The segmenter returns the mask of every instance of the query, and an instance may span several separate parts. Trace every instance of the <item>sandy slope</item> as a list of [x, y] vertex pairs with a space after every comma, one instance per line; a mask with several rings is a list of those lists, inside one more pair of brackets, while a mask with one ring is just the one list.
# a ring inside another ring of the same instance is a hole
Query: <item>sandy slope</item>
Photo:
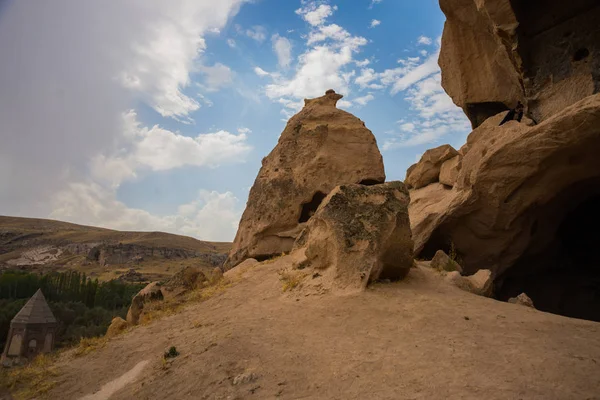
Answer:
[[[291, 294], [282, 294], [277, 272], [288, 260], [283, 258], [274, 263], [257, 265], [231, 288], [203, 303], [191, 305], [181, 313], [116, 338], [104, 348], [83, 358], [63, 360], [60, 365], [62, 383], [51, 392], [51, 398], [77, 399], [94, 393], [111, 381], [123, 383], [123, 376], [145, 360], [150, 361], [138, 376], [113, 395], [111, 399], [510, 399], [600, 399], [600, 324], [543, 313], [524, 307], [478, 297], [449, 286], [425, 266], [412, 271], [406, 281], [390, 284], [378, 284], [362, 294], [345, 297], [302, 295], [301, 290]], [[160, 360], [165, 348], [174, 344], [181, 353], [166, 370]], [[254, 375], [250, 382], [232, 384], [243, 373]]]

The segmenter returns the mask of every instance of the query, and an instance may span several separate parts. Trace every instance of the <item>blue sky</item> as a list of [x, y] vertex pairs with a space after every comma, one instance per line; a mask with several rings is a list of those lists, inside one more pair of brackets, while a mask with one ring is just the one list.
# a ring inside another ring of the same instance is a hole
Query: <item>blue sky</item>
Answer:
[[388, 180], [403, 180], [406, 169], [427, 149], [447, 142], [459, 148], [469, 131], [468, 120], [441, 89], [437, 57], [444, 18], [436, 0], [409, 1], [405, 0], [302, 1], [290, 0], [153, 1], [131, 0], [107, 5], [100, 1], [57, 0], [52, 6], [26, 1], [8, 1], [0, 10], [0, 51], [10, 60], [0, 65], [0, 113], [2, 146], [0, 160], [0, 214], [46, 217], [118, 229], [169, 231], [208, 240], [232, 240], [250, 188], [259, 169], [261, 159], [273, 148], [288, 118], [299, 110], [303, 99], [322, 95], [330, 87], [345, 96], [337, 105], [361, 118], [375, 135], [383, 155]]

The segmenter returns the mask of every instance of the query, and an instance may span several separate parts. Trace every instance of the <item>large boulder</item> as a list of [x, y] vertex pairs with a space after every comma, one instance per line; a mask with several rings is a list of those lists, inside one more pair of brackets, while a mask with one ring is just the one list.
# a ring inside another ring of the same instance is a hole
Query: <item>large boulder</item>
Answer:
[[432, 149], [430, 149], [425, 152], [418, 163], [410, 167], [407, 171], [405, 182], [410, 188], [417, 189], [439, 181], [441, 167], [445, 162], [458, 156], [458, 152], [449, 145], [443, 145]]
[[128, 323], [133, 325], [137, 325], [143, 312], [144, 306], [146, 303], [154, 301], [162, 301], [164, 297], [160, 284], [157, 282], [153, 282], [149, 284], [134, 296], [126, 318]]
[[268, 156], [263, 159], [261, 168], [252, 188], [229, 256], [223, 267], [226, 271], [248, 258], [264, 259], [290, 251], [296, 238], [320, 203], [333, 188], [339, 185], [361, 183], [367, 185], [385, 182], [383, 161], [374, 136], [361, 120], [351, 114], [336, 108], [336, 103], [342, 96], [329, 89], [325, 96], [305, 101], [305, 106], [300, 112], [290, 119], [280, 137], [277, 145]]
[[442, 71], [442, 86], [458, 106], [462, 107], [475, 128], [488, 118], [515, 105], [518, 100], [525, 104], [529, 115], [538, 122], [547, 119], [564, 108], [598, 91], [600, 87], [600, 74], [596, 74], [600, 64], [600, 4], [595, 0], [578, 0], [568, 4], [562, 0], [440, 0], [440, 5], [447, 18], [442, 38], [442, 46], [439, 61]]
[[439, 181], [441, 184], [452, 187], [455, 183], [457, 179], [460, 168], [460, 163], [461, 157], [462, 156], [458, 155], [444, 162], [440, 168]]
[[128, 322], [120, 317], [115, 317], [111, 322], [110, 326], [109, 326], [105, 335], [105, 337], [109, 338], [114, 337], [124, 332], [130, 325]]
[[327, 196], [294, 245], [294, 253], [303, 251], [305, 259], [298, 263], [297, 269], [311, 269], [313, 278], [311, 281], [338, 292], [350, 292], [363, 290], [369, 282], [381, 279], [399, 280], [403, 278], [408, 272], [413, 264], [412, 240], [407, 208], [409, 201], [408, 191], [402, 182], [391, 182], [375, 186], [345, 185], [337, 187]]
[[442, 250], [438, 250], [430, 262], [430, 267], [442, 271], [456, 271], [462, 274], [462, 267]]

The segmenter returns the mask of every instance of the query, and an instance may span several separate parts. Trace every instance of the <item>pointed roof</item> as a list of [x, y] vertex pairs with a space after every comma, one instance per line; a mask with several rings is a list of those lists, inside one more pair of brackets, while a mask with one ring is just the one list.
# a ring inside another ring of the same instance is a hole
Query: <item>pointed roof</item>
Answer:
[[16, 315], [10, 323], [38, 324], [51, 323], [56, 323], [57, 321], [52, 312], [40, 288], [37, 291]]

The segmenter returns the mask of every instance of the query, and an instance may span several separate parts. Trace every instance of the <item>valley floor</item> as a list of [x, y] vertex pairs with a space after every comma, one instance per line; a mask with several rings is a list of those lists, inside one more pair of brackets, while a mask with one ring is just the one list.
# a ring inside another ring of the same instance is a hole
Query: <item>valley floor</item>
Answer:
[[[125, 399], [490, 399], [600, 399], [600, 324], [548, 314], [524, 307], [479, 297], [450, 286], [434, 272], [423, 266], [413, 269], [406, 280], [397, 283], [372, 285], [364, 294], [348, 296], [305, 296], [300, 289], [284, 294], [277, 272], [289, 261], [284, 257], [272, 263], [256, 265], [231, 287], [204, 302], [188, 306], [180, 313], [135, 329], [110, 341], [105, 347], [79, 359], [63, 356], [59, 363], [59, 383], [49, 394], [49, 398], [64, 399], [96, 398]], [[174, 345], [181, 354], [166, 365], [162, 361], [163, 351]]]

